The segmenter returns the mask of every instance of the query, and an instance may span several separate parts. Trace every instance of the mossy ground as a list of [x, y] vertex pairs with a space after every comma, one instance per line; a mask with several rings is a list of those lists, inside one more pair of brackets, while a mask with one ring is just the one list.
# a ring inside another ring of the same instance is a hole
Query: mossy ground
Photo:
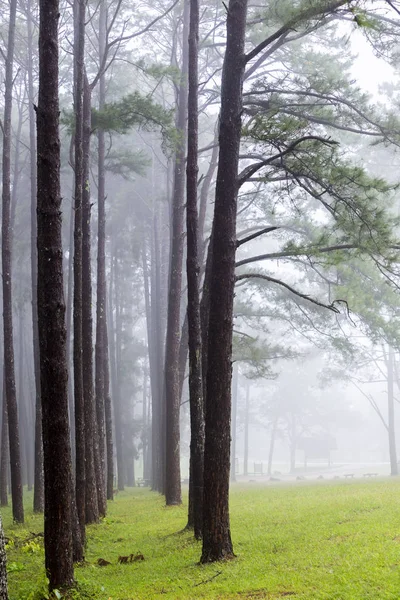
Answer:
[[[324, 600], [369, 600], [400, 599], [400, 480], [386, 479], [381, 481], [285, 485], [235, 484], [231, 491], [231, 527], [236, 559], [222, 564], [198, 565], [201, 547], [184, 528], [186, 523], [186, 506], [166, 508], [162, 497], [147, 490], [131, 489], [120, 494], [110, 503], [107, 517], [101, 524], [88, 527], [88, 541], [85, 565], [75, 567], [78, 588], [73, 594], [73, 598], [107, 600], [160, 599], [171, 600], [199, 598], [244, 600], [266, 598], [275, 599], [287, 597]], [[31, 513], [31, 494], [26, 494], [26, 522], [24, 526], [12, 525], [10, 509], [2, 510], [6, 536], [13, 540], [8, 549], [10, 600], [39, 600], [45, 587], [43, 542], [25, 541], [34, 532], [43, 531], [42, 518]], [[138, 552], [144, 555], [145, 561], [122, 565], [117, 563], [118, 556]], [[100, 567], [95, 563], [99, 557], [111, 561], [111, 566]]]

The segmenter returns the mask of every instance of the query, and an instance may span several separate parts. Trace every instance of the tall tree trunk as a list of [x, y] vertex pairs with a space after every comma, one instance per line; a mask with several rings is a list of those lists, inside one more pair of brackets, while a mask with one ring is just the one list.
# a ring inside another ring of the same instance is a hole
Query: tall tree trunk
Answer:
[[38, 267], [38, 315], [43, 431], [45, 501], [44, 537], [45, 549], [45, 564], [50, 590], [56, 589], [63, 590], [73, 584], [72, 512], [71, 508], [72, 492], [72, 479], [70, 437], [68, 417], [68, 398], [66, 352], [65, 307], [63, 281], [62, 225], [61, 212], [58, 78], [58, 30], [59, 8], [58, 0], [40, 0], [39, 71], [39, 90], [37, 114], [37, 151], [38, 155], [37, 172], [38, 193], [37, 201]]
[[244, 475], [248, 476], [248, 466], [249, 444], [249, 432], [250, 400], [250, 384], [248, 380], [246, 382], [246, 388], [245, 411], [244, 436]]
[[187, 118], [188, 41], [189, 19], [189, 0], [185, 0], [184, 5], [182, 41], [182, 61], [181, 78], [178, 99], [178, 108], [176, 126], [180, 134], [180, 138], [175, 156], [174, 179], [172, 202], [172, 216], [171, 249], [169, 277], [168, 310], [165, 361], [166, 426], [166, 487], [165, 492], [167, 505], [176, 505], [181, 503], [180, 459], [180, 386], [179, 375], [180, 321], [182, 274], [182, 267], [184, 248], [184, 217], [185, 171]]
[[398, 468], [396, 444], [395, 431], [395, 422], [394, 399], [394, 389], [393, 391], [394, 380], [393, 376], [394, 362], [393, 350], [391, 346], [389, 346], [387, 363], [388, 377], [388, 430], [389, 450], [391, 471], [391, 475], [394, 476], [398, 475]]
[[[91, 101], [91, 91], [85, 73], [84, 80], [83, 109], [83, 180], [82, 203], [82, 364], [85, 419], [85, 468], [86, 488], [85, 492], [86, 514], [86, 524], [98, 522], [100, 514], [105, 514], [105, 510], [99, 470], [98, 438], [93, 381], [93, 352], [92, 309], [91, 256], [91, 242], [90, 221], [91, 217], [90, 194], [90, 183], [89, 179], [90, 167]], [[99, 501], [103, 503], [99, 512]]]
[[208, 361], [207, 373], [204, 480], [204, 514], [202, 563], [233, 557], [233, 549], [230, 532], [229, 509], [230, 435], [231, 393], [231, 372], [233, 309], [235, 278], [236, 222], [238, 183], [237, 181], [241, 126], [243, 77], [245, 64], [244, 45], [246, 24], [247, 0], [230, 0], [227, 16], [227, 43], [222, 74], [219, 152], [212, 244], [212, 263], [209, 317]]
[[4, 85], [5, 89], [4, 112], [3, 127], [2, 188], [2, 265], [3, 299], [4, 356], [5, 380], [9, 430], [10, 457], [11, 467], [11, 484], [13, 519], [17, 522], [24, 523], [23, 497], [17, 400], [16, 393], [13, 336], [12, 293], [12, 261], [11, 257], [12, 247], [11, 211], [11, 134], [13, 71], [17, 1], [10, 0], [10, 11]]
[[81, 534], [82, 545], [85, 545], [86, 500], [85, 445], [85, 416], [83, 388], [82, 341], [82, 207], [83, 185], [83, 96], [84, 78], [85, 8], [85, 0], [74, 0], [74, 89], [75, 137], [75, 191], [74, 255], [73, 259], [74, 273], [73, 326], [73, 359], [74, 381], [75, 431], [75, 442], [76, 464], [75, 472], [76, 482], [76, 502]]
[[[95, 379], [95, 389], [100, 468], [102, 494], [105, 495], [105, 461], [106, 457], [105, 450], [105, 396], [104, 373], [105, 364], [108, 359], [108, 353], [105, 348], [104, 337], [104, 332], [106, 316], [106, 281], [105, 258], [106, 225], [105, 206], [105, 137], [104, 130], [98, 129], [97, 135], [98, 139], [98, 229], [97, 244], [98, 248], [97, 255], [97, 291], [96, 314]], [[105, 52], [106, 32], [106, 4], [101, 1], [99, 11], [99, 61], [101, 65]], [[106, 91], [105, 86], [105, 76], [103, 72], [99, 80], [99, 111], [104, 108]], [[100, 504], [105, 509], [104, 499]]]
[[204, 422], [201, 357], [201, 342], [200, 295], [199, 286], [200, 270], [199, 259], [197, 193], [198, 163], [198, 48], [199, 26], [199, 7], [198, 0], [190, 0], [190, 15], [188, 59], [188, 149], [186, 174], [187, 178], [187, 201], [186, 205], [187, 217], [187, 274], [188, 304], [187, 308], [189, 341], [189, 388], [191, 433], [190, 452], [190, 479], [188, 525], [193, 526], [196, 539], [201, 539], [203, 522], [203, 470], [204, 448]]
[[27, 9], [27, 22], [28, 34], [27, 38], [28, 50], [28, 84], [29, 118], [30, 166], [31, 220], [31, 276], [32, 298], [32, 320], [33, 354], [35, 389], [35, 447], [34, 454], [35, 458], [34, 471], [34, 488], [33, 511], [39, 513], [44, 511], [43, 449], [42, 438], [42, 422], [40, 388], [39, 349], [39, 340], [37, 306], [37, 245], [36, 200], [36, 145], [34, 101], [35, 103], [33, 64], [33, 28], [32, 1], [28, 0]]
[[238, 384], [238, 365], [236, 361], [233, 366], [232, 391], [232, 423], [231, 427], [232, 431], [231, 454], [231, 473], [230, 475], [231, 481], [236, 481], [236, 459], [237, 417]]

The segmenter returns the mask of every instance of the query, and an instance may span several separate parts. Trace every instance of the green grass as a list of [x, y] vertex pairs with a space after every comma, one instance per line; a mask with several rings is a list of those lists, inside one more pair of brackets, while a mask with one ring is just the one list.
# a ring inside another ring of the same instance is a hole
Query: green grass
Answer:
[[[130, 490], [119, 494], [115, 501], [109, 504], [108, 516], [101, 524], [88, 527], [87, 564], [75, 568], [78, 590], [75, 598], [125, 600], [142, 599], [189, 600], [193, 598], [230, 599], [284, 598], [330, 600], [370, 600], [400, 599], [400, 481], [388, 479], [367, 483], [332, 483], [265, 486], [256, 484], [234, 485], [231, 492], [231, 527], [236, 559], [220, 564], [198, 565], [202, 545], [194, 541], [190, 533], [182, 531], [186, 522], [186, 506], [166, 508], [162, 497], [143, 489]], [[6, 535], [17, 542], [8, 549], [10, 600], [37, 600], [42, 597], [37, 591], [44, 588], [43, 548], [23, 541], [33, 532], [43, 531], [42, 520], [28, 508], [24, 527], [12, 525], [10, 509], [2, 511]], [[117, 564], [118, 555], [142, 552], [146, 561], [123, 565]], [[112, 566], [100, 567], [95, 563], [99, 557], [112, 561]], [[27, 493], [27, 506], [31, 506], [31, 497]]]

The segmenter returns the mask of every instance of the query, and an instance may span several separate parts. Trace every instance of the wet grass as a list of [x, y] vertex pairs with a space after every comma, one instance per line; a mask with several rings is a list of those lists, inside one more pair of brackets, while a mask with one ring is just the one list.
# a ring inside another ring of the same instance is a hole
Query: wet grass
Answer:
[[[233, 485], [231, 495], [231, 525], [236, 559], [222, 564], [198, 565], [202, 545], [193, 540], [191, 534], [183, 530], [186, 523], [186, 506], [166, 508], [162, 497], [143, 489], [130, 490], [119, 494], [109, 506], [108, 516], [101, 524], [89, 527], [86, 564], [76, 567], [75, 574], [79, 586], [73, 597], [79, 599], [129, 600], [142, 599], [188, 600], [198, 598], [247, 600], [264, 598], [277, 599], [282, 598], [330, 600], [379, 600], [400, 598], [400, 480], [386, 479], [372, 482], [353, 482], [264, 486], [256, 484]], [[41, 518], [31, 513], [31, 497], [27, 494], [27, 518], [24, 527], [12, 525], [10, 509], [2, 510], [6, 533], [11, 541], [8, 550], [10, 600], [39, 600], [45, 587], [43, 542], [40, 537], [29, 541], [32, 532], [44, 531]], [[118, 565], [118, 556], [141, 552], [146, 560]], [[110, 561], [111, 565], [103, 567], [96, 565], [98, 557]]]

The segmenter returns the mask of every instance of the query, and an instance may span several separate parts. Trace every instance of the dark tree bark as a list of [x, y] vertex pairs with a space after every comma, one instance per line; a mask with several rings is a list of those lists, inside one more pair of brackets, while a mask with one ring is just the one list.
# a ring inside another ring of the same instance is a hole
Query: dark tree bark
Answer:
[[247, 0], [230, 0], [227, 17], [227, 43], [222, 75], [219, 145], [219, 162], [217, 176], [212, 243], [212, 262], [209, 315], [208, 364], [207, 377], [204, 474], [204, 511], [202, 563], [234, 557], [230, 531], [229, 508], [231, 384], [231, 369], [236, 240], [236, 219], [238, 184], [237, 180], [241, 129], [242, 91], [245, 62], [244, 45], [246, 24]]
[[5, 546], [5, 542], [3, 526], [1, 516], [0, 517], [0, 600], [8, 600], [7, 570], [7, 562]]
[[83, 383], [82, 346], [82, 207], [83, 185], [83, 93], [84, 79], [85, 5], [84, 0], [74, 0], [74, 75], [75, 151], [75, 195], [74, 254], [73, 260], [74, 272], [73, 327], [73, 360], [74, 382], [75, 425], [76, 481], [76, 502], [81, 534], [82, 546], [85, 543], [86, 502], [85, 497], [86, 484], [85, 461], [85, 413], [84, 406]]
[[27, 22], [28, 34], [27, 39], [28, 61], [28, 84], [29, 120], [30, 168], [31, 214], [31, 275], [32, 297], [32, 323], [34, 378], [35, 382], [35, 447], [34, 454], [35, 458], [34, 471], [34, 488], [33, 511], [39, 513], [44, 511], [43, 449], [42, 438], [42, 422], [40, 388], [39, 349], [39, 340], [37, 306], [37, 246], [36, 199], [36, 145], [34, 104], [35, 98], [33, 78], [33, 28], [32, 1], [28, 0], [27, 9]]
[[188, 319], [189, 365], [189, 390], [191, 433], [190, 452], [190, 476], [188, 526], [193, 527], [196, 539], [201, 539], [203, 522], [203, 470], [204, 448], [204, 423], [202, 383], [200, 297], [199, 285], [200, 271], [198, 249], [198, 220], [197, 197], [198, 159], [198, 48], [199, 26], [199, 7], [198, 0], [190, 0], [190, 12], [188, 72], [188, 149], [186, 174], [187, 178], [187, 201], [186, 205], [187, 217], [187, 277], [188, 299], [187, 313]]
[[73, 584], [72, 524], [71, 502], [72, 498], [72, 479], [70, 437], [68, 418], [68, 376], [66, 359], [65, 305], [64, 301], [60, 177], [59, 106], [58, 95], [58, 30], [59, 8], [58, 0], [40, 0], [39, 67], [39, 90], [37, 114], [37, 181], [38, 187], [37, 208], [38, 262], [38, 314], [43, 431], [45, 501], [44, 539], [45, 545], [45, 564], [51, 590], [56, 588], [62, 590]]
[[[105, 202], [105, 135], [103, 129], [98, 129], [97, 135], [98, 139], [98, 225], [97, 248], [97, 287], [96, 320], [95, 372], [95, 390], [97, 423], [99, 446], [99, 456], [102, 481], [101, 485], [103, 496], [105, 491], [105, 481], [104, 483], [106, 454], [105, 439], [105, 366], [108, 359], [108, 352], [105, 347], [104, 332], [106, 324], [106, 280], [105, 257], [106, 227]], [[99, 61], [101, 65], [105, 52], [106, 32], [106, 8], [105, 3], [101, 1], [99, 11]], [[99, 111], [104, 108], [106, 91], [105, 86], [105, 75], [103, 72], [99, 80]], [[102, 504], [105, 509], [105, 500]]]
[[105, 514], [104, 501], [99, 512], [99, 503], [103, 498], [103, 492], [99, 493], [99, 484], [101, 486], [99, 468], [98, 438], [93, 381], [93, 352], [92, 307], [91, 256], [91, 241], [90, 222], [91, 216], [89, 170], [90, 153], [91, 113], [91, 91], [85, 73], [84, 82], [83, 107], [83, 179], [82, 202], [82, 364], [85, 419], [85, 471], [86, 489], [85, 494], [86, 516], [86, 524], [98, 522], [100, 514]]
[[182, 61], [181, 78], [178, 97], [178, 107], [176, 124], [177, 130], [181, 133], [175, 157], [173, 194], [172, 199], [172, 216], [171, 249], [169, 276], [168, 309], [165, 360], [166, 427], [166, 487], [165, 492], [167, 505], [176, 505], [181, 504], [180, 457], [180, 392], [179, 369], [180, 327], [181, 293], [182, 281], [182, 267], [184, 248], [184, 217], [185, 171], [187, 118], [188, 41], [189, 17], [189, 0], [185, 0], [184, 7], [182, 40]]
[[24, 523], [23, 497], [17, 400], [16, 393], [13, 336], [12, 297], [12, 266], [11, 195], [11, 131], [13, 72], [16, 15], [17, 5], [16, 0], [10, 0], [10, 12], [4, 85], [5, 89], [3, 132], [2, 181], [2, 266], [3, 300], [4, 354], [5, 383], [8, 415], [11, 472], [11, 484], [13, 519], [17, 522]]

